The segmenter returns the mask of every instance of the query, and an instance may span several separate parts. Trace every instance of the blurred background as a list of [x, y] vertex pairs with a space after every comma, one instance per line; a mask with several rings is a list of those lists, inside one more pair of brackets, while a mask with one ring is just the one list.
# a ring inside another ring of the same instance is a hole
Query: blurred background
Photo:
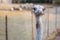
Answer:
[[[34, 14], [32, 17], [31, 8], [32, 8], [34, 4], [38, 4], [43, 5], [46, 9], [44, 13], [46, 14], [43, 16], [42, 17], [43, 21], [42, 19], [44, 27], [43, 29], [44, 33], [43, 36], [43, 40], [60, 40], [60, 0], [0, 0], [0, 40], [35, 40], [35, 35], [36, 37], [35, 33], [36, 33], [35, 23], [36, 25], [35, 20]], [[18, 6], [22, 8], [23, 9], [19, 11], [13, 10], [14, 11], [8, 10], [12, 8], [12, 7], [16, 7], [14, 6]], [[28, 5], [27, 6], [27, 4], [28, 4]], [[23, 5], [23, 6], [22, 7], [22, 5]], [[25, 5], [26, 5], [26, 6], [25, 7]], [[1, 10], [2, 9], [4, 10]]]

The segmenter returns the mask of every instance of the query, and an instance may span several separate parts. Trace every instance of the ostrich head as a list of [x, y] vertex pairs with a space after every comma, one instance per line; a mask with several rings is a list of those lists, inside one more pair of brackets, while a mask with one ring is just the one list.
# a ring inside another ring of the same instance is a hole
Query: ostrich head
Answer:
[[45, 8], [43, 7], [45, 6], [38, 5], [34, 5], [33, 10], [32, 10], [35, 15], [40, 16], [44, 15]]

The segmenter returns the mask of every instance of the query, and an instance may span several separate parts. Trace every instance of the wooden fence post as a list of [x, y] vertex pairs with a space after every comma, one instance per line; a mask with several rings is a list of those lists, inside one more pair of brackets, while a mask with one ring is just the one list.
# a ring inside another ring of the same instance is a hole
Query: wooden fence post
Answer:
[[49, 11], [49, 7], [48, 10], [48, 21], [47, 28], [48, 26], [47, 31], [47, 37], [49, 37], [49, 14], [50, 16]]
[[34, 19], [33, 13], [32, 15], [32, 40], [34, 40], [34, 23], [33, 25], [34, 21], [33, 19]]

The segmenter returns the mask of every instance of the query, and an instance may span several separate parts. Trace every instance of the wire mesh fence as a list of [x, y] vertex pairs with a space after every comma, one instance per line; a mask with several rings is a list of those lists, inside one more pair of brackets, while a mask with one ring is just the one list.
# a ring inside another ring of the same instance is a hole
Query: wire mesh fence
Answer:
[[[45, 28], [44, 35], [45, 35], [46, 32], [47, 39], [50, 39], [53, 38], [53, 36], [55, 36], [55, 34], [52, 34], [53, 32], [56, 33], [56, 32], [53, 31], [56, 31], [56, 29], [60, 28], [59, 26], [60, 26], [59, 24], [60, 24], [60, 21], [59, 21], [60, 19], [59, 18], [60, 16], [59, 16], [60, 15], [60, 12], [58, 11], [60, 9], [60, 7], [55, 6], [57, 7], [49, 8], [47, 9], [47, 16], [45, 20], [45, 22], [43, 21], [44, 24], [44, 28]], [[48, 38], [49, 36], [50, 38]], [[45, 16], [46, 16], [46, 15]], [[59, 21], [59, 22], [58, 21]]]
[[[10, 11], [12, 12], [8, 11], [0, 11], [0, 15], [1, 13], [0, 18], [0, 39], [3, 40], [35, 40], [35, 35], [36, 37], [35, 33], [36, 29], [35, 28], [35, 19], [34, 15], [31, 14], [31, 12], [26, 13], [28, 12], [23, 12], [21, 13], [17, 11]], [[48, 36], [49, 38], [49, 36], [52, 32], [58, 28], [60, 28], [59, 25], [60, 27], [60, 7], [54, 7], [52, 8], [47, 8], [45, 12], [45, 14], [46, 15], [42, 16], [43, 21], [42, 19], [43, 23], [44, 28], [43, 26], [44, 35], [43, 33], [43, 39], [44, 39]], [[6, 14], [5, 13], [9, 16], [2, 16]]]

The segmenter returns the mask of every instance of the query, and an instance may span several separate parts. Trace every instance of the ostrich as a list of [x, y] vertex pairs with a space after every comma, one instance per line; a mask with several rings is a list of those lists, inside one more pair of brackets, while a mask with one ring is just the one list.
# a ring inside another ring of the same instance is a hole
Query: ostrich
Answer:
[[38, 5], [34, 5], [32, 11], [35, 16], [36, 22], [36, 40], [44, 40], [42, 39], [43, 35], [43, 25], [41, 16], [45, 15], [44, 14], [44, 10], [45, 10], [44, 6], [37, 4]]

